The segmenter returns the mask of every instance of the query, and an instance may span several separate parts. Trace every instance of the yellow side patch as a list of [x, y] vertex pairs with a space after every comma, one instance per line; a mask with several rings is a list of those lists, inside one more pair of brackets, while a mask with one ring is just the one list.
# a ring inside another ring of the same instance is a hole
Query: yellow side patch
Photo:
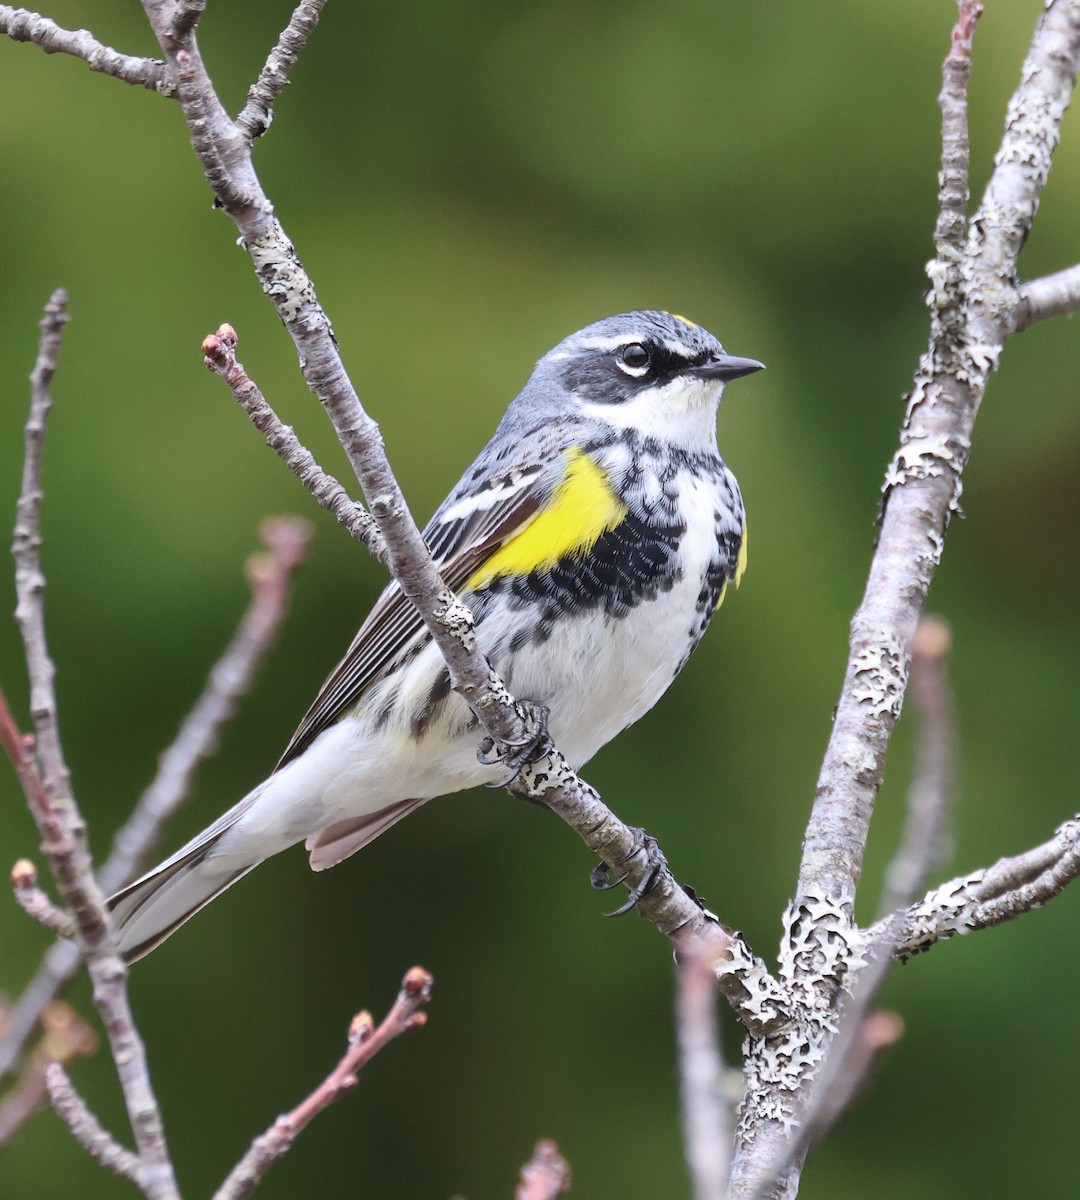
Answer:
[[[736, 588], [738, 588], [747, 564], [747, 528], [744, 522], [735, 573], [733, 579]], [[717, 611], [723, 603], [729, 582], [725, 581], [721, 588], [716, 605]]]
[[568, 451], [565, 475], [554, 491], [548, 505], [519, 533], [493, 554], [490, 559], [467, 580], [465, 588], [471, 590], [481, 589], [497, 577], [509, 575], [524, 575], [549, 568], [566, 556], [586, 554], [601, 536], [621, 523], [628, 511], [611, 486], [606, 472], [577, 446]]
[[747, 527], [744, 519], [744, 523], [742, 531], [740, 548], [737, 560], [736, 572], [734, 578], [735, 586], [739, 587], [743, 575], [747, 564]]

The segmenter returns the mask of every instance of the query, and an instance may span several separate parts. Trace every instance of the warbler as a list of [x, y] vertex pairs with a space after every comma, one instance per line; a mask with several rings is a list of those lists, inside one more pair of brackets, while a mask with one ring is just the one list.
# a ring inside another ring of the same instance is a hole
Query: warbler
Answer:
[[[716, 415], [725, 383], [763, 368], [756, 360], [729, 356], [715, 336], [682, 317], [659, 311], [636, 311], [606, 318], [566, 338], [541, 359], [486, 446], [427, 524], [423, 536], [445, 580], [474, 614], [477, 644], [517, 698], [548, 709], [548, 734], [575, 770], [658, 701], [696, 648], [731, 581], [738, 585], [745, 563], [746, 531], [741, 491], [716, 448]], [[464, 700], [453, 691], [446, 665], [420, 618], [395, 581], [382, 593], [341, 661], [327, 679], [270, 777], [181, 850], [110, 900], [123, 954], [132, 961], [157, 946], [194, 913], [267, 858], [303, 840], [315, 871], [335, 866], [431, 798], [502, 779], [506, 768], [477, 753], [483, 732]]]

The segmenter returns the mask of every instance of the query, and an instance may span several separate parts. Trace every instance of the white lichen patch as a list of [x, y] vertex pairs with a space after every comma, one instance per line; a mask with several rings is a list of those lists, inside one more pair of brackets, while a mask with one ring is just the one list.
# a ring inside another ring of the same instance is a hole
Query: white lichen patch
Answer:
[[907, 659], [900, 644], [891, 639], [881, 639], [861, 648], [853, 658], [854, 685], [853, 694], [858, 702], [867, 706], [875, 718], [888, 716], [897, 721], [901, 714], [907, 682]]

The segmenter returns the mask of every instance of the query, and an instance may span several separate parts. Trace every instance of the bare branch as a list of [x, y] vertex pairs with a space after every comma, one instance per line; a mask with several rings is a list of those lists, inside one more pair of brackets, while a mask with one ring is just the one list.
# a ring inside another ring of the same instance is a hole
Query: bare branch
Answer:
[[240, 406], [271, 447], [316, 500], [334, 516], [337, 521], [381, 563], [387, 563], [387, 549], [376, 523], [363, 507], [353, 500], [337, 480], [322, 470], [312, 455], [300, 442], [292, 428], [283, 424], [234, 355], [239, 340], [232, 325], [223, 325], [214, 333], [203, 340], [202, 349], [206, 365], [226, 382]]
[[95, 880], [86, 842], [85, 825], [73, 797], [59, 737], [53, 669], [44, 629], [44, 579], [40, 559], [40, 511], [42, 499], [42, 452], [46, 419], [52, 404], [50, 389], [66, 315], [66, 296], [61, 289], [53, 295], [45, 311], [37, 361], [31, 376], [31, 406], [26, 428], [26, 452], [13, 541], [16, 568], [17, 618], [22, 634], [30, 684], [30, 706], [36, 732], [35, 747], [44, 788], [28, 790], [27, 799], [60, 894], [75, 923], [77, 940], [93, 983], [94, 1000], [103, 1018], [139, 1152], [141, 1189], [152, 1200], [178, 1200], [178, 1190], [166, 1145], [160, 1112], [149, 1079], [144, 1048], [130, 1012], [126, 989], [126, 970], [116, 951], [102, 892]]
[[43, 794], [27, 797], [32, 804], [37, 800], [42, 816], [51, 816], [55, 798], [68, 792], [69, 776], [60, 748], [53, 681], [56, 672], [46, 647], [42, 599], [45, 583], [39, 559], [42, 488], [42, 456], [45, 426], [52, 404], [50, 386], [55, 370], [67, 314], [67, 293], [59, 288], [48, 301], [40, 324], [41, 334], [37, 358], [31, 374], [31, 408], [25, 428], [25, 456], [21, 490], [18, 501], [12, 553], [15, 559], [17, 603], [15, 614], [25, 644], [30, 687], [30, 706], [36, 733], [35, 749], [44, 787]]
[[884, 892], [878, 909], [881, 918], [911, 903], [933, 869], [947, 858], [947, 822], [955, 789], [956, 761], [954, 704], [947, 676], [948, 656], [951, 646], [951, 632], [947, 623], [939, 617], [924, 615], [918, 625], [914, 641], [909, 694], [915, 702], [916, 718], [914, 777], [908, 792], [906, 820], [899, 847], [886, 872]]
[[16, 901], [30, 917], [63, 938], [73, 938], [75, 930], [74, 923], [69, 914], [55, 905], [39, 885], [36, 867], [28, 859], [19, 859], [11, 871], [11, 881]]
[[245, 1200], [255, 1189], [274, 1161], [290, 1149], [296, 1137], [320, 1112], [357, 1085], [359, 1070], [391, 1040], [411, 1030], [423, 1027], [427, 1019], [422, 1007], [430, 1000], [433, 981], [431, 975], [418, 966], [407, 971], [393, 1006], [377, 1029], [369, 1012], [363, 1011], [353, 1018], [349, 1033], [349, 1049], [335, 1068], [311, 1094], [289, 1113], [279, 1116], [272, 1126], [255, 1140], [215, 1194], [214, 1200]]
[[550, 1139], [542, 1139], [535, 1144], [532, 1159], [521, 1168], [520, 1181], [515, 1191], [515, 1200], [554, 1200], [570, 1191], [571, 1175], [569, 1164], [562, 1155], [556, 1142]]
[[1015, 331], [1022, 331], [1044, 320], [1057, 316], [1070, 315], [1080, 309], [1080, 263], [1054, 274], [1020, 284], [1015, 317]]
[[318, 22], [325, 0], [301, 0], [266, 61], [255, 84], [249, 89], [247, 103], [236, 119], [236, 124], [249, 141], [263, 135], [269, 128], [273, 118], [273, 105], [289, 83], [288, 76]]
[[75, 1138], [92, 1157], [109, 1171], [142, 1187], [139, 1157], [124, 1147], [104, 1129], [75, 1089], [71, 1079], [59, 1062], [51, 1062], [45, 1069], [45, 1081], [53, 1108], [66, 1124]]
[[170, 97], [176, 89], [162, 61], [125, 55], [97, 41], [88, 30], [66, 30], [47, 17], [31, 11], [0, 4], [0, 32], [18, 42], [31, 42], [40, 46], [45, 53], [63, 53], [83, 59], [92, 71], [111, 76], [134, 86], [139, 86]]
[[694, 1200], [723, 1200], [726, 1193], [734, 1126], [732, 1105], [723, 1093], [725, 1069], [721, 1054], [717, 1022], [714, 967], [692, 952], [678, 963], [676, 978], [676, 1028], [679, 1056], [684, 1153], [690, 1173]]
[[251, 590], [251, 601], [228, 648], [212, 669], [206, 686], [171, 745], [161, 757], [157, 775], [140, 798], [130, 818], [116, 834], [111, 853], [98, 874], [103, 891], [111, 893], [128, 881], [138, 870], [151, 848], [157, 843], [164, 825], [188, 796], [196, 767], [215, 752], [220, 731], [233, 716], [238, 699], [248, 691], [256, 671], [275, 640], [288, 605], [291, 577], [306, 558], [311, 536], [311, 526], [301, 518], [285, 517], [264, 520], [259, 531], [267, 552], [250, 556], [244, 570]]
[[[232, 716], [237, 700], [249, 689], [254, 673], [273, 643], [287, 608], [291, 576], [304, 559], [311, 533], [308, 523], [298, 518], [278, 518], [265, 521], [259, 531], [268, 552], [250, 557], [246, 570], [252, 597], [231, 643], [211, 671], [206, 688], [183, 723], [173, 744], [162, 754], [157, 775], [140, 798], [130, 818], [115, 835], [111, 852], [97, 875], [103, 892], [113, 892], [134, 875], [160, 836], [163, 827], [188, 794], [194, 770], [213, 751], [222, 727]], [[32, 1035], [41, 1010], [77, 972], [81, 961], [77, 946], [63, 941], [50, 947], [35, 975], [14, 1005], [0, 1040], [0, 1078], [11, 1071]], [[31, 759], [22, 752], [20, 738], [0, 691], [0, 738], [27, 788], [42, 788]]]

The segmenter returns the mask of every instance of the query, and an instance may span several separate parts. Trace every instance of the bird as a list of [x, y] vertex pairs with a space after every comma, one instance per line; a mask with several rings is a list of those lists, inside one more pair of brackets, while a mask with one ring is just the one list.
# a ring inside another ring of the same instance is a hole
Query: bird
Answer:
[[[546, 735], [575, 770], [653, 707], [685, 665], [733, 582], [737, 587], [746, 563], [746, 520], [739, 486], [717, 448], [716, 417], [726, 383], [764, 368], [757, 360], [730, 355], [713, 335], [685, 317], [662, 311], [633, 311], [604, 318], [570, 335], [541, 358], [487, 444], [431, 518], [422, 535], [443, 579], [473, 614], [477, 644], [513, 695], [546, 714]], [[505, 766], [483, 753], [479, 722], [453, 686], [445, 663], [420, 617], [395, 580], [388, 583], [339, 664], [332, 670], [270, 776], [178, 852], [109, 899], [122, 956], [131, 962], [147, 954], [210, 901], [269, 857], [303, 841], [315, 871], [335, 866], [432, 798], [480, 785], [505, 783]]]

